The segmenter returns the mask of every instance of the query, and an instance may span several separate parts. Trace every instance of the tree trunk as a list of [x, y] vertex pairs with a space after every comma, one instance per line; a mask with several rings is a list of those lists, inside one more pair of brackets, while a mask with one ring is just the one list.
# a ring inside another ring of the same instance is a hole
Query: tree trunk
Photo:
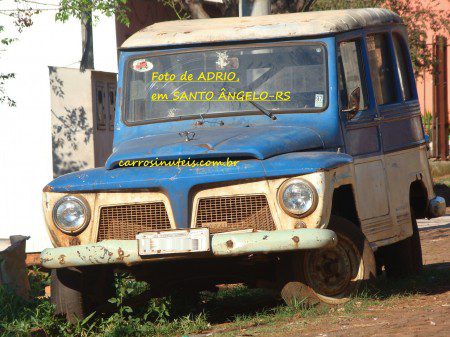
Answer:
[[252, 16], [269, 15], [271, 11], [271, 9], [270, 0], [240, 0], [239, 5], [239, 15], [240, 17], [247, 16]]
[[80, 71], [84, 71], [87, 69], [94, 69], [93, 41], [92, 18], [92, 13], [88, 12], [83, 14], [81, 21], [82, 41], [82, 57], [80, 63]]
[[192, 19], [201, 19], [210, 18], [210, 17], [206, 12], [203, 7], [203, 4], [201, 0], [184, 0], [186, 6], [190, 14]]

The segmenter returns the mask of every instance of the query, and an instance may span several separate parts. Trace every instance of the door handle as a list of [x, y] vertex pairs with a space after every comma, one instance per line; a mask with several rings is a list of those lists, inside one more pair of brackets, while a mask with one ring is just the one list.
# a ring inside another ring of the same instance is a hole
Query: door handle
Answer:
[[381, 116], [378, 117], [374, 117], [374, 119], [372, 120], [377, 121], [381, 121], [385, 118]]

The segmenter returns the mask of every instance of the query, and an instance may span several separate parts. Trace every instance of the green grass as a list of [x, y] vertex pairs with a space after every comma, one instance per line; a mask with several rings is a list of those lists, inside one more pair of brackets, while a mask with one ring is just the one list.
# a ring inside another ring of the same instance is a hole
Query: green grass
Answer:
[[347, 303], [341, 306], [335, 307], [320, 307], [306, 308], [302, 304], [292, 307], [281, 305], [261, 311], [252, 315], [239, 315], [224, 328], [213, 335], [228, 336], [236, 336], [238, 331], [243, 331], [247, 334], [256, 334], [264, 335], [275, 331], [281, 334], [287, 332], [292, 329], [292, 325], [303, 327], [322, 320], [331, 321], [343, 316], [352, 317], [357, 317], [367, 315], [364, 309], [375, 306], [381, 306], [388, 307], [405, 298], [422, 294], [430, 294], [434, 291], [439, 291], [440, 288], [449, 289], [448, 281], [450, 278], [450, 269], [439, 270], [435, 269], [427, 269], [420, 275], [415, 277], [395, 280], [388, 280], [381, 278], [371, 285], [363, 288], [356, 297]]
[[448, 176], [443, 176], [436, 178], [433, 179], [435, 184], [439, 184], [443, 185], [450, 186], [450, 175], [446, 175]]
[[43, 297], [44, 286], [48, 284], [48, 278], [44, 273], [31, 273], [32, 300], [28, 302], [23, 301], [4, 288], [0, 288], [0, 336], [30, 336], [30, 332], [37, 331], [44, 332], [48, 336], [181, 336], [204, 331], [214, 331], [214, 335], [233, 336], [242, 331], [262, 334], [276, 331], [281, 333], [290, 329], [291, 324], [303, 326], [322, 319], [332, 319], [338, 315], [343, 316], [356, 317], [362, 313], [366, 307], [379, 305], [388, 306], [405, 297], [423, 293], [428, 293], [441, 287], [449, 288], [450, 270], [429, 269], [417, 277], [392, 281], [381, 278], [376, 284], [364, 288], [354, 299], [340, 307], [305, 307], [302, 303], [289, 307], [276, 300], [266, 291], [258, 289], [249, 289], [243, 286], [225, 288], [216, 293], [202, 293], [201, 300], [198, 305], [181, 304], [174, 298], [153, 299], [143, 306], [134, 310], [124, 304], [126, 299], [139, 294], [148, 289], [148, 285], [125, 276], [118, 277], [116, 282], [117, 296], [111, 301], [115, 307], [114, 313], [107, 316], [90, 317], [73, 325], [54, 315], [54, 309], [49, 300]]
[[117, 307], [114, 313], [106, 317], [95, 317], [91, 316], [74, 324], [70, 324], [64, 319], [54, 315], [54, 307], [44, 296], [44, 287], [50, 282], [45, 274], [35, 272], [30, 275], [30, 280], [32, 288], [30, 301], [24, 301], [7, 289], [0, 287], [0, 336], [30, 336], [30, 332], [42, 332], [49, 336], [116, 336], [120, 337], [129, 336], [157, 336], [184, 335], [196, 331], [201, 331], [210, 327], [203, 312], [191, 316], [188, 312], [183, 316], [179, 315], [175, 317], [171, 315], [171, 300], [167, 298], [150, 300], [148, 304], [135, 312], [130, 307], [123, 305], [124, 300], [145, 290], [147, 286], [143, 283], [134, 281], [127, 277], [117, 277], [117, 296], [110, 301]]
[[430, 160], [429, 162], [430, 166], [430, 170], [434, 180], [441, 178], [441, 177], [450, 176], [450, 161], [438, 161]]

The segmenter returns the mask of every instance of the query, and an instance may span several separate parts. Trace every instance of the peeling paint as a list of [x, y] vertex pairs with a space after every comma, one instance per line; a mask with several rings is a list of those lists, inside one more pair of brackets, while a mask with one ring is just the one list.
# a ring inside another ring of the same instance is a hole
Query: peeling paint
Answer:
[[116, 260], [120, 262], [123, 262], [125, 258], [130, 256], [129, 254], [127, 255], [126, 256], [122, 248], [119, 247], [118, 250], [118, 256]]
[[54, 188], [50, 185], [46, 185], [43, 189], [43, 192], [51, 192], [53, 189]]
[[[230, 256], [246, 254], [263, 253], [304, 249], [313, 249], [334, 246], [337, 242], [336, 235], [333, 231], [326, 229], [298, 229], [296, 230], [281, 230], [270, 232], [265, 231], [237, 233], [224, 233], [211, 235], [211, 254], [218, 256]], [[139, 255], [137, 240], [107, 240], [94, 244], [53, 248], [44, 250], [41, 254], [42, 266], [48, 268], [59, 268], [75, 266], [118, 264], [130, 265], [152, 261]], [[174, 256], [167, 255], [167, 258], [177, 259], [189, 257], [191, 253]], [[295, 237], [302, 238], [302, 244], [292, 242]]]
[[206, 143], [204, 144], [199, 144], [196, 146], [204, 148], [208, 150], [215, 150], [213, 149], [215, 148], [210, 145]]
[[69, 245], [72, 246], [79, 245], [80, 243], [80, 239], [77, 237], [70, 237], [68, 241], [69, 241]]
[[42, 263], [46, 263], [54, 260], [52, 259], [54, 258], [46, 258], [42, 257], [40, 259], [42, 265]]
[[[320, 248], [331, 247], [336, 244], [336, 235], [333, 231], [325, 229], [298, 229], [296, 230], [280, 230], [269, 232], [265, 231], [238, 233], [231, 233], [215, 235], [212, 236], [211, 247], [214, 255], [222, 256], [261, 253], [267, 253], [281, 251], [286, 251], [306, 249], [316, 249]], [[302, 239], [300, 245], [300, 236]]]
[[385, 25], [402, 22], [399, 16], [386, 9], [375, 8], [377, 9], [358, 9], [286, 14], [239, 18], [224, 18], [173, 21], [161, 22], [147, 27], [136, 33], [126, 40], [121, 47], [121, 49], [206, 43], [263, 39], [316, 36], [347, 31], [377, 25]]
[[65, 264], [65, 255], [61, 254], [58, 258], [58, 260], [61, 265]]

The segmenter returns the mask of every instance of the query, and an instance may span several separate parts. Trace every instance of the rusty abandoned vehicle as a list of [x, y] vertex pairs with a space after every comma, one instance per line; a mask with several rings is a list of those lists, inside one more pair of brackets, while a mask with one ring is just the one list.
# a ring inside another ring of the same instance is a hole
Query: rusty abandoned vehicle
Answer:
[[[383, 268], [388, 275], [407, 275], [421, 270], [422, 258], [416, 219], [441, 216], [445, 210], [445, 201], [434, 193], [427, 157], [427, 151], [404, 24], [396, 14], [384, 9], [357, 9], [350, 10], [157, 23], [131, 36], [121, 47], [113, 151], [104, 167], [68, 174], [55, 179], [44, 188], [43, 205], [47, 225], [54, 247], [41, 252], [42, 266], [52, 269], [52, 299], [60, 313], [81, 318], [112, 297], [114, 270], [125, 270], [150, 283], [154, 296], [162, 296], [178, 288], [186, 292], [210, 289], [216, 284], [242, 282], [276, 288], [287, 303], [302, 299], [337, 304], [347, 301], [362, 282], [373, 277]], [[148, 167], [156, 161], [166, 161], [164, 165]], [[198, 166], [185, 164], [196, 161]]]

